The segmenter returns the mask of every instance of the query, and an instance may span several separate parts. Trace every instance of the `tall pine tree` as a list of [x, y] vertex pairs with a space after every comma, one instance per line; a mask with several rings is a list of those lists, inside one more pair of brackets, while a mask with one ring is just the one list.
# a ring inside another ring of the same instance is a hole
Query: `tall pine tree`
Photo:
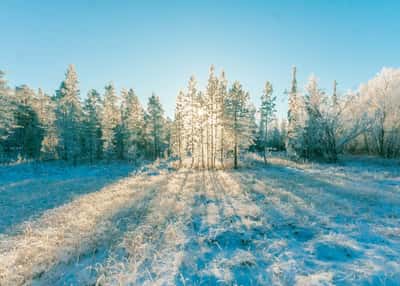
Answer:
[[229, 92], [228, 96], [226, 100], [226, 111], [229, 121], [228, 126], [233, 136], [233, 148], [234, 164], [234, 168], [238, 168], [239, 160], [240, 153], [248, 147], [253, 143], [253, 138], [254, 118], [252, 118], [252, 114], [251, 109], [249, 105], [249, 94], [243, 90], [242, 85], [236, 80]]
[[103, 108], [101, 120], [102, 141], [103, 147], [103, 152], [104, 156], [108, 161], [117, 158], [118, 153], [117, 144], [118, 140], [117, 135], [119, 130], [118, 129], [121, 119], [121, 115], [120, 110], [118, 104], [118, 99], [113, 83], [111, 83], [105, 86], [105, 92], [103, 100]]
[[139, 99], [135, 93], [133, 89], [129, 89], [129, 91], [125, 90], [122, 91], [122, 119], [123, 133], [124, 157], [131, 161], [135, 161], [139, 158], [144, 155], [143, 151], [145, 148], [145, 131], [144, 112], [143, 108], [140, 103]]
[[163, 109], [161, 105], [159, 97], [153, 93], [149, 99], [147, 108], [148, 118], [147, 122], [148, 134], [152, 148], [152, 155], [153, 159], [160, 158], [162, 151], [162, 145], [164, 137], [163, 131], [164, 119], [163, 115], [164, 113]]
[[272, 85], [268, 80], [265, 85], [264, 91], [261, 97], [260, 118], [260, 125], [263, 126], [263, 130], [261, 130], [261, 139], [263, 150], [264, 163], [267, 164], [267, 152], [268, 136], [270, 132], [270, 125], [274, 118], [274, 115], [276, 111], [275, 106], [276, 97], [272, 95], [273, 91]]
[[56, 111], [56, 124], [59, 140], [58, 138], [59, 145], [58, 147], [60, 158], [73, 163], [76, 164], [81, 154], [82, 110], [81, 103], [79, 97], [78, 77], [74, 65], [69, 65], [65, 76], [65, 80], [61, 83], [60, 87], [56, 92], [56, 100], [57, 104]]
[[88, 93], [83, 107], [84, 113], [84, 128], [83, 128], [85, 136], [84, 137], [84, 153], [86, 157], [90, 163], [94, 163], [102, 158], [102, 130], [101, 125], [102, 105], [101, 96], [96, 90], [92, 89]]

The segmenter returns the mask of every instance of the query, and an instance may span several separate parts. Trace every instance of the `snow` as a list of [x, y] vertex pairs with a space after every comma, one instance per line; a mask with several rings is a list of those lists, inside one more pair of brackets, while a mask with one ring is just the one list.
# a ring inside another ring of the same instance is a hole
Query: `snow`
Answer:
[[[1, 167], [0, 192], [2, 206], [26, 199], [25, 207], [33, 210], [25, 213], [19, 205], [0, 211], [3, 232], [0, 236], [0, 285], [18, 285], [24, 283], [35, 285], [157, 285], [399, 285], [400, 277], [400, 162], [370, 158], [346, 157], [338, 164], [299, 164], [279, 157], [269, 158], [269, 165], [265, 166], [257, 159], [251, 159], [239, 170], [174, 170], [169, 162], [159, 162], [136, 171], [125, 165], [67, 167], [48, 165], [29, 165]], [[42, 199], [32, 199], [44, 191]], [[48, 174], [44, 178], [37, 174]]]
[[123, 164], [101, 165], [91, 166], [87, 165], [79, 166], [74, 168], [68, 167], [60, 163], [28, 163], [24, 164], [5, 166], [0, 166], [0, 233], [10, 231], [10, 228], [26, 220], [40, 216], [43, 212], [47, 210], [69, 202], [81, 195], [96, 191], [118, 179], [127, 176], [136, 169], [132, 164]]

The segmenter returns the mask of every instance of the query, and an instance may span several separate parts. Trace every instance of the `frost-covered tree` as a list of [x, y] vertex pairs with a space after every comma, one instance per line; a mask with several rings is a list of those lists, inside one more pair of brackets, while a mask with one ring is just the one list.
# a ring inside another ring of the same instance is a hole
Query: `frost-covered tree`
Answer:
[[268, 136], [270, 132], [270, 125], [274, 118], [276, 110], [275, 105], [276, 97], [272, 95], [273, 91], [272, 84], [268, 81], [267, 81], [264, 88], [263, 95], [261, 96], [260, 119], [260, 124], [263, 128], [261, 131], [262, 144], [263, 150], [264, 163], [267, 164], [267, 152]]
[[150, 143], [152, 147], [152, 151], [151, 151], [153, 159], [161, 158], [160, 157], [163, 151], [162, 147], [164, 138], [164, 132], [163, 128], [164, 124], [164, 116], [163, 118], [164, 113], [159, 97], [153, 93], [148, 102], [147, 109], [147, 124], [148, 138], [150, 139]]
[[55, 110], [56, 106], [55, 101], [48, 95], [44, 93], [42, 89], [39, 88], [37, 95], [37, 104], [36, 109], [42, 129], [43, 127], [44, 135], [41, 145], [40, 154], [40, 158], [43, 160], [52, 160], [57, 159], [57, 153], [58, 139], [56, 125], [55, 126], [56, 118]]
[[185, 122], [185, 136], [187, 144], [188, 144], [187, 149], [192, 159], [192, 166], [194, 165], [195, 157], [195, 148], [197, 139], [196, 128], [196, 115], [197, 101], [197, 90], [196, 86], [197, 82], [194, 76], [191, 76], [189, 80], [188, 86], [188, 90], [185, 102], [185, 106], [186, 106], [184, 114]]
[[300, 127], [299, 129], [300, 119], [300, 110], [301, 108], [298, 91], [297, 84], [296, 71], [297, 73], [296, 67], [293, 67], [292, 72], [292, 76], [291, 87], [289, 93], [288, 108], [288, 112], [287, 116], [288, 122], [287, 130], [286, 145], [287, 154], [291, 157], [296, 157], [297, 155], [296, 149], [298, 149], [300, 133]]
[[83, 111], [84, 109], [84, 128], [83, 126], [84, 134], [84, 156], [88, 159], [90, 163], [94, 163], [102, 158], [102, 128], [101, 124], [102, 112], [102, 102], [100, 94], [95, 90], [91, 89], [87, 94], [84, 104]]
[[215, 168], [216, 149], [217, 143], [217, 107], [218, 79], [215, 75], [215, 69], [212, 64], [209, 71], [209, 74], [205, 96], [205, 104], [207, 115], [206, 138], [207, 150], [206, 155], [207, 167], [211, 168]]
[[56, 100], [57, 104], [56, 111], [56, 123], [58, 135], [58, 140], [59, 144], [58, 148], [61, 159], [72, 162], [73, 164], [77, 163], [81, 153], [82, 109], [79, 95], [78, 78], [74, 65], [69, 65], [65, 76], [65, 80], [61, 83], [60, 87], [56, 92]]
[[10, 149], [7, 143], [7, 140], [12, 131], [15, 127], [15, 122], [14, 113], [16, 106], [15, 102], [14, 95], [10, 88], [8, 87], [7, 82], [4, 76], [4, 72], [0, 71], [0, 162], [7, 160], [9, 149]]
[[120, 123], [121, 119], [121, 115], [120, 110], [118, 104], [118, 99], [113, 83], [110, 83], [105, 86], [105, 93], [103, 99], [103, 103], [101, 121], [102, 142], [103, 146], [103, 151], [104, 157], [108, 160], [116, 159], [118, 154], [117, 145], [118, 140], [117, 136], [118, 132], [118, 127]]
[[216, 100], [217, 110], [216, 122], [217, 128], [217, 141], [219, 152], [219, 159], [223, 168], [224, 164], [224, 160], [226, 147], [225, 148], [226, 143], [225, 136], [227, 136], [226, 127], [227, 122], [225, 106], [228, 91], [227, 90], [227, 81], [226, 76], [224, 71], [222, 71], [219, 78], [218, 83], [218, 91]]
[[184, 91], [180, 90], [177, 97], [175, 111], [174, 116], [174, 120], [172, 130], [173, 153], [178, 157], [179, 162], [179, 166], [182, 166], [182, 161], [185, 156], [185, 147], [184, 149], [185, 143], [184, 130], [185, 126], [184, 121], [184, 108], [185, 110], [184, 101], [185, 96]]
[[325, 122], [324, 110], [323, 110], [325, 102], [325, 95], [318, 85], [318, 79], [313, 75], [311, 75], [306, 86], [305, 90], [306, 90], [304, 98], [305, 103], [306, 119], [304, 128], [302, 146], [300, 155], [305, 158], [309, 159], [320, 158], [324, 158], [325, 142], [324, 134], [325, 130], [324, 126]]
[[326, 100], [326, 111], [324, 124], [325, 155], [325, 159], [332, 162], [336, 162], [338, 158], [338, 154], [342, 153], [345, 149], [347, 145], [369, 129], [372, 121], [366, 116], [366, 112], [361, 109], [360, 99], [358, 95], [356, 94], [349, 93], [343, 96], [339, 96], [337, 89], [337, 82], [334, 81], [331, 100]]
[[232, 134], [234, 163], [234, 168], [238, 168], [239, 155], [243, 150], [247, 148], [253, 143], [254, 119], [252, 116], [254, 112], [252, 114], [249, 104], [249, 93], [244, 91], [242, 85], [236, 80], [229, 91], [226, 101], [225, 108], [227, 116], [229, 123], [226, 125]]
[[172, 154], [172, 135], [173, 125], [173, 121], [171, 118], [167, 117], [166, 117], [164, 121], [163, 131], [163, 139], [161, 149], [163, 153], [165, 159], [169, 158]]
[[337, 84], [335, 80], [332, 95], [330, 98], [319, 88], [318, 81], [315, 76], [311, 76], [305, 89], [304, 106], [306, 116], [304, 123], [301, 142], [298, 155], [306, 159], [320, 159], [331, 162], [336, 162], [339, 153], [343, 152], [346, 145], [368, 129], [371, 122], [365, 115], [366, 113], [359, 108], [362, 106], [358, 96], [351, 94], [341, 97], [338, 96], [337, 89]]
[[129, 91], [125, 90], [122, 91], [122, 121], [123, 137], [124, 153], [124, 157], [131, 161], [135, 161], [140, 157], [144, 155], [145, 143], [145, 131], [144, 112], [143, 108], [140, 103], [139, 99], [136, 95], [133, 89], [129, 89]]
[[37, 107], [37, 99], [33, 90], [26, 85], [22, 85], [15, 88], [15, 98], [17, 102], [16, 108], [14, 112], [15, 121], [16, 125], [10, 138], [9, 139], [13, 147], [14, 155], [24, 159], [38, 159], [40, 155], [41, 142], [43, 138], [43, 129], [40, 123], [36, 107]]
[[368, 144], [370, 151], [384, 157], [393, 157], [400, 156], [400, 81], [400, 69], [390, 68], [383, 68], [375, 77], [366, 83], [361, 85], [359, 89], [359, 95], [362, 102], [363, 109], [367, 111], [367, 115], [371, 120], [372, 124], [370, 129], [365, 134], [365, 143]]
[[210, 150], [210, 129], [209, 109], [207, 105], [207, 97], [203, 92], [199, 91], [196, 98], [195, 134], [197, 135], [197, 139], [195, 141], [197, 142], [195, 156], [197, 164], [196, 164], [198, 168], [210, 168], [210, 162], [208, 155]]

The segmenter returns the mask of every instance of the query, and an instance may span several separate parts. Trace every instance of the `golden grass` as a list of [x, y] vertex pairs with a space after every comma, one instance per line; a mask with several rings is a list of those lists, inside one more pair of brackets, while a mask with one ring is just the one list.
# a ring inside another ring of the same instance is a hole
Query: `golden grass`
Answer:
[[143, 196], [143, 192], [165, 180], [165, 175], [150, 178], [144, 175], [125, 178], [96, 192], [82, 196], [72, 202], [45, 212], [39, 219], [23, 224], [21, 232], [15, 235], [4, 236], [0, 242], [0, 286], [14, 286], [28, 283], [33, 278], [48, 270], [55, 264], [59, 262], [65, 262], [78, 255], [104, 236], [112, 227], [110, 219], [122, 209], [130, 207]]

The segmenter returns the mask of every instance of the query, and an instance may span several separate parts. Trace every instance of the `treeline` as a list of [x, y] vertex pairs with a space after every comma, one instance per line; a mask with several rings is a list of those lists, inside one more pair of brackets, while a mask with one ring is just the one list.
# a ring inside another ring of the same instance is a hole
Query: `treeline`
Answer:
[[123, 89], [118, 94], [112, 83], [106, 85], [102, 94], [92, 88], [83, 101], [80, 96], [78, 77], [72, 64], [68, 69], [59, 89], [51, 96], [46, 94], [40, 89], [36, 92], [24, 84], [12, 90], [7, 84], [4, 73], [0, 72], [0, 162], [22, 160], [64, 160], [73, 164], [88, 162], [93, 163], [101, 161], [124, 160], [135, 162], [139, 160], [173, 156], [181, 165], [196, 168], [217, 168], [232, 164], [237, 167], [242, 154], [249, 151], [262, 154], [266, 163], [270, 150], [285, 151], [292, 159], [320, 160], [336, 162], [340, 153], [371, 154], [389, 158], [400, 157], [400, 69], [385, 68], [366, 84], [362, 84], [356, 92], [338, 93], [336, 80], [330, 92], [321, 89], [316, 76], [311, 76], [303, 89], [298, 87], [296, 69], [293, 67], [291, 85], [285, 95], [289, 101], [287, 118], [278, 120], [276, 114], [276, 97], [271, 83], [267, 81], [261, 96], [261, 104], [258, 108], [251, 104], [249, 94], [238, 80], [229, 85], [225, 73], [216, 74], [215, 69], [211, 66], [206, 87], [201, 91], [193, 75], [190, 79], [186, 89], [178, 93], [173, 121], [166, 117], [158, 97], [153, 94], [148, 100], [146, 109], [142, 106], [134, 91]]
[[312, 75], [302, 92], [297, 86], [296, 73], [296, 68], [293, 68], [292, 82], [290, 91], [288, 92], [289, 98], [287, 140], [286, 142], [287, 152], [291, 157], [333, 162], [337, 161], [338, 155], [343, 152], [370, 155], [377, 155], [387, 158], [400, 157], [400, 69], [385, 68], [366, 84], [362, 84], [357, 91], [344, 94], [337, 94], [337, 81], [334, 81], [332, 91], [327, 93], [319, 87], [317, 78]]
[[84, 101], [81, 101], [77, 74], [73, 65], [70, 65], [60, 86], [53, 96], [46, 95], [40, 88], [37, 93], [26, 85], [16, 87], [14, 91], [8, 87], [4, 77], [4, 73], [0, 73], [0, 161], [7, 162], [18, 160], [64, 160], [73, 164], [88, 162], [93, 163], [99, 161], [124, 160], [135, 161], [145, 159], [153, 159], [170, 155], [170, 132], [172, 123], [164, 114], [159, 98], [154, 94], [149, 98], [146, 111], [141, 105], [138, 98], [132, 89], [123, 89], [118, 96], [112, 83], [106, 85], [103, 94], [93, 89], [89, 91]]

